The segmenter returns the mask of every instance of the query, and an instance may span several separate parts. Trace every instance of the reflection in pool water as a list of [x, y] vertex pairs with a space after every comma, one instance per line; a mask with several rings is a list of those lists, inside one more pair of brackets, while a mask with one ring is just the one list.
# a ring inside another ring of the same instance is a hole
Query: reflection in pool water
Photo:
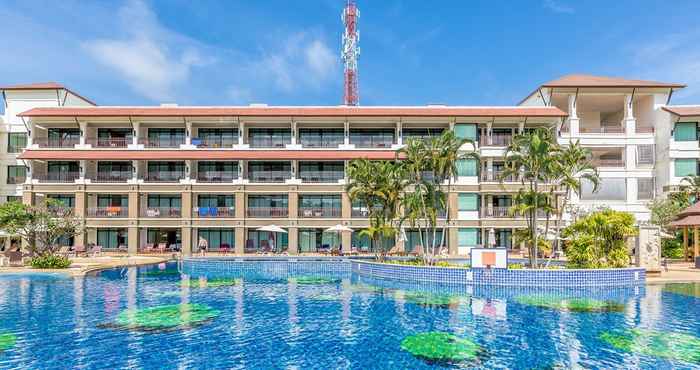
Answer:
[[252, 262], [238, 269], [177, 268], [173, 263], [160, 270], [157, 266], [108, 270], [95, 275], [76, 279], [45, 275], [0, 276], [0, 368], [95, 368], [322, 368], [382, 368], [421, 369], [451, 367], [520, 368], [686, 368], [699, 366], [700, 299], [686, 293], [698, 288], [652, 286], [631, 288], [573, 289], [514, 288], [410, 283], [373, 279], [328, 269], [290, 268], [295, 262], [270, 262], [264, 269]]

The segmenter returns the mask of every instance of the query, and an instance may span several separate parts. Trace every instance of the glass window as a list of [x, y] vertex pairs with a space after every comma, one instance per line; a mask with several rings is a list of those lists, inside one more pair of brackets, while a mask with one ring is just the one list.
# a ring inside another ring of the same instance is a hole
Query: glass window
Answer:
[[27, 133], [9, 133], [8, 136], [8, 150], [7, 148], [8, 153], [18, 153], [22, 151], [27, 145]]
[[601, 178], [599, 184], [597, 192], [593, 193], [593, 184], [589, 181], [583, 181], [581, 185], [581, 200], [626, 200], [626, 178]]
[[[353, 231], [351, 240], [352, 248], [360, 252], [364, 253], [371, 252], [375, 252], [375, 245], [375, 241], [370, 239], [365, 235], [360, 233], [360, 229]], [[390, 250], [395, 244], [395, 239], [392, 237], [384, 237], [384, 250]]]
[[405, 251], [409, 253], [413, 252], [416, 248], [421, 246], [421, 234], [422, 232], [423, 242], [422, 246], [427, 248], [428, 245], [432, 245], [435, 239], [435, 245], [439, 245], [442, 241], [442, 245], [445, 246], [447, 242], [447, 237], [444, 241], [442, 238], [442, 230], [438, 229], [435, 234], [430, 233], [430, 231], [423, 230], [420, 232], [417, 230], [406, 230], [405, 233], [406, 239], [404, 243], [404, 247]]
[[457, 168], [458, 176], [462, 177], [463, 176], [478, 176], [478, 161], [472, 157], [468, 159], [461, 159], [457, 161]]
[[46, 199], [50, 199], [55, 200], [61, 204], [65, 207], [70, 208], [74, 208], [75, 206], [75, 199], [74, 195], [68, 194], [48, 194]]
[[299, 136], [301, 145], [305, 147], [333, 147], [344, 143], [344, 129], [340, 128], [333, 129], [299, 128]]
[[458, 196], [458, 211], [478, 211], [479, 207], [479, 198], [478, 194], [474, 193], [460, 193]]
[[475, 247], [479, 245], [479, 229], [475, 228], [458, 228], [458, 247]]
[[128, 207], [128, 195], [110, 194], [99, 194], [97, 197], [97, 207]]
[[117, 249], [121, 247], [126, 247], [128, 242], [127, 239], [128, 234], [126, 229], [121, 228], [117, 229], [97, 229], [97, 245], [105, 249]]
[[79, 172], [79, 167], [78, 162], [66, 161], [52, 161], [48, 163], [47, 173], [60, 174], [64, 174], [72, 173], [74, 174]]
[[27, 167], [23, 166], [10, 165], [6, 168], [8, 169], [7, 176], [7, 184], [17, 184], [24, 183], [26, 177]]
[[248, 230], [248, 237], [245, 249], [247, 251], [259, 251], [280, 252], [285, 251], [288, 247], [288, 233], [276, 233], [264, 231]]
[[697, 140], [697, 122], [679, 122], [675, 124], [674, 133], [674, 141], [693, 141]]
[[315, 252], [320, 249], [326, 250], [335, 249], [340, 249], [341, 240], [342, 240], [341, 236], [336, 233], [332, 233], [324, 232], [324, 229], [320, 228], [313, 229], [299, 229], [299, 252]]
[[674, 160], [674, 175], [677, 177], [693, 176], [697, 175], [697, 159], [687, 158], [679, 158]]
[[148, 208], [174, 208], [179, 209], [181, 206], [181, 198], [179, 195], [175, 196], [171, 195], [148, 194], [147, 203]]
[[148, 128], [148, 137], [149, 141], [157, 142], [163, 144], [167, 143], [174, 144], [179, 144], [184, 143], [185, 133], [185, 128]]
[[654, 187], [654, 178], [637, 178], [638, 190], [638, 200], [648, 200], [653, 199], [655, 194]]
[[205, 195], [203, 194], [198, 196], [198, 207], [235, 207], [235, 199], [234, 195], [213, 195], [209, 194]]
[[21, 196], [7, 196], [6, 199], [7, 202], [17, 202], [22, 203], [22, 201], [23, 201]]
[[167, 229], [147, 228], [147, 243], [156, 246], [160, 244], [164, 244], [169, 247], [173, 246], [178, 248], [181, 244], [181, 234], [180, 229]]
[[198, 236], [204, 238], [208, 243], [208, 248], [215, 250], [222, 248], [230, 249], [234, 246], [235, 234], [234, 229], [227, 228], [225, 229], [199, 229]]
[[459, 123], [454, 126], [455, 137], [456, 136], [459, 138], [472, 140], [473, 141], [477, 140], [477, 124]]
[[653, 144], [647, 145], [637, 145], [637, 165], [653, 165], [655, 157], [655, 148]]

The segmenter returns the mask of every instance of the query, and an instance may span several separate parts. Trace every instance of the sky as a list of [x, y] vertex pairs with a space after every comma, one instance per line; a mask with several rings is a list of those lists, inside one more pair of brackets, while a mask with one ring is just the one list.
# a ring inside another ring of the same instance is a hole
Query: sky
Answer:
[[[4, 28], [0, 56], [0, 85], [52, 81], [59, 82], [102, 105], [156, 105], [164, 102], [185, 105], [246, 105], [254, 102], [275, 105], [337, 105], [342, 103], [343, 68], [340, 58], [342, 0], [306, 0], [302, 1], [168, 0], [83, 1], [73, 0], [0, 0], [0, 19]], [[696, 15], [700, 13], [700, 1], [593, 0], [441, 1], [356, 0], [361, 13], [359, 21], [360, 37], [359, 81], [360, 105], [514, 105], [542, 83], [572, 72], [683, 83], [689, 86], [672, 97], [675, 104], [700, 104], [700, 30]]]

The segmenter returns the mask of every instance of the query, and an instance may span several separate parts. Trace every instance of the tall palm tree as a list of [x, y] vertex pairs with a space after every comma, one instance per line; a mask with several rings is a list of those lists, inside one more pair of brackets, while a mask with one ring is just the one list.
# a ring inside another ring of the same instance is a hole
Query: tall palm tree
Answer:
[[525, 210], [533, 241], [529, 248], [529, 261], [532, 267], [537, 267], [538, 239], [538, 210], [545, 205], [542, 201], [542, 185], [548, 182], [553, 176], [555, 169], [555, 161], [552, 154], [559, 149], [551, 129], [543, 128], [538, 128], [515, 136], [512, 142], [508, 147], [505, 154], [506, 162], [505, 169], [502, 173], [500, 179], [502, 181], [511, 176], [520, 176], [522, 184], [527, 185], [527, 195], [533, 202], [530, 207]]
[[561, 225], [563, 214], [571, 198], [572, 194], [580, 195], [582, 181], [589, 181], [593, 186], [593, 192], [597, 191], [600, 181], [599, 173], [596, 167], [591, 160], [591, 154], [590, 150], [581, 146], [578, 140], [576, 142], [570, 141], [568, 145], [562, 147], [554, 154], [555, 160], [554, 182], [557, 186], [555, 187], [563, 193], [562, 202], [555, 201], [557, 220], [556, 218], [555, 233], [556, 237], [555, 246], [555, 251], [560, 249], [560, 241]]
[[369, 209], [370, 228], [363, 233], [372, 239], [379, 252], [377, 255], [378, 259], [383, 260], [387, 252], [384, 240], [396, 234], [394, 223], [397, 217], [401, 195], [406, 183], [402, 167], [398, 163], [391, 161], [370, 161], [366, 159], [357, 159], [350, 162], [347, 173], [349, 180], [346, 186], [346, 191], [352, 201], [358, 200]]

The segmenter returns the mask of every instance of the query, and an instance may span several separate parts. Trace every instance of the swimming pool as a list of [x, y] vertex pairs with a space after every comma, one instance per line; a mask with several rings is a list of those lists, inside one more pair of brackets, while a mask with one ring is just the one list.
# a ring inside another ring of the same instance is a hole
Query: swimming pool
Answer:
[[550, 289], [427, 284], [371, 279], [354, 275], [348, 270], [315, 261], [308, 263], [276, 261], [264, 263], [252, 262], [244, 269], [232, 270], [182, 266], [176, 264], [108, 270], [79, 279], [46, 274], [0, 275], [0, 368], [88, 368], [238, 368], [283, 369], [386, 368], [409, 369], [460, 367], [538, 369], [555, 368], [693, 368], [700, 367], [700, 285], [676, 285], [599, 289]]

